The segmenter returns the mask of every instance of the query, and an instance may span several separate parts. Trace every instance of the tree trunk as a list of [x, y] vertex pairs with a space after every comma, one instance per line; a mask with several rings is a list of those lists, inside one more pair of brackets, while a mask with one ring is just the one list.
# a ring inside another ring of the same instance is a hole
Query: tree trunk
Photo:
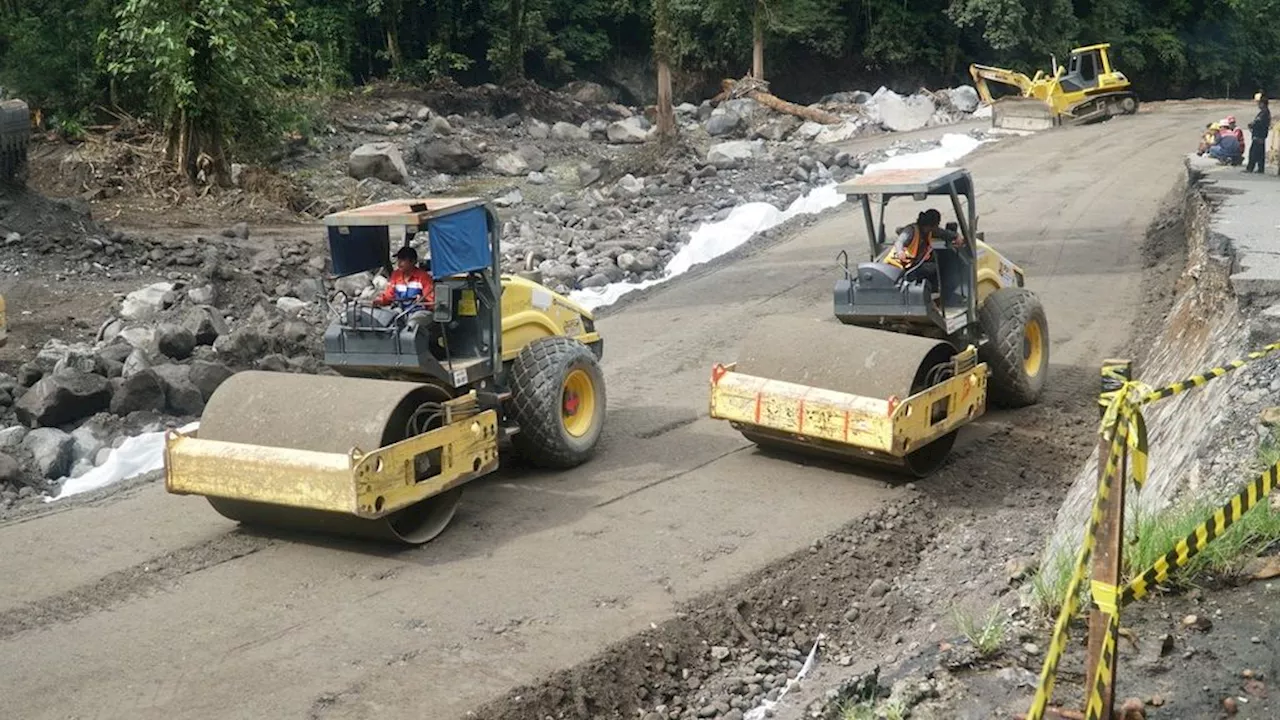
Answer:
[[222, 134], [215, 123], [202, 122], [200, 117], [191, 115], [179, 109], [171, 119], [167, 139], [166, 157], [182, 174], [192, 181], [201, 184], [216, 184], [223, 187], [230, 186]]
[[394, 24], [389, 23], [385, 33], [386, 46], [392, 70], [398, 73], [403, 67], [403, 59], [398, 40], [398, 36]]
[[672, 94], [672, 79], [669, 65], [665, 59], [659, 59], [657, 63], [657, 106], [656, 111], [658, 136], [664, 140], [668, 140], [674, 137], [676, 132]]
[[762, 0], [757, 0], [754, 6], [753, 21], [753, 47], [752, 76], [759, 80], [764, 80], [764, 4]]
[[657, 133], [661, 141], [669, 141], [676, 136], [676, 128], [674, 116], [672, 82], [670, 66], [671, 56], [671, 40], [670, 19], [667, 0], [654, 0], [653, 6], [654, 20], [654, 54], [657, 67], [657, 104], [656, 109]]

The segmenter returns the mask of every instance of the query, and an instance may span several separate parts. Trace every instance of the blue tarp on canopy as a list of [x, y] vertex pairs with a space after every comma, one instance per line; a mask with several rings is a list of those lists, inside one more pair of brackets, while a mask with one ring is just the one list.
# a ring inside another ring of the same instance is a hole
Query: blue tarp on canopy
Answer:
[[431, 259], [431, 273], [435, 279], [490, 268], [491, 262], [488, 228], [488, 216], [484, 207], [476, 207], [428, 221], [428, 231]]

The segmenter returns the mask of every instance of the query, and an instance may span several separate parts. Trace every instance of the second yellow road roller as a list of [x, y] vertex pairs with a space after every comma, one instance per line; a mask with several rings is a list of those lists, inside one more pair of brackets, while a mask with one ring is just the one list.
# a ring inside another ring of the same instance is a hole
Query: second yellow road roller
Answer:
[[[1035, 404], [1045, 386], [1049, 365], [1049, 334], [1045, 311], [1038, 297], [1026, 288], [1024, 270], [988, 245], [979, 230], [972, 176], [965, 168], [872, 171], [838, 185], [837, 191], [860, 206], [870, 244], [869, 259], [851, 268], [845, 251], [834, 290], [834, 314], [817, 312], [762, 317], [745, 337], [737, 362], [716, 364], [711, 371], [710, 417], [724, 420], [756, 444], [883, 466], [921, 478], [936, 471], [948, 456], [960, 427], [984, 414], [988, 403], [1011, 408]], [[919, 215], [916, 222], [886, 236], [885, 208], [896, 197], [923, 202], [944, 200], [956, 219], [939, 228], [941, 213], [932, 208]]]
[[[438, 536], [454, 515], [465, 483], [498, 470], [500, 446], [509, 445], [535, 467], [573, 468], [591, 459], [606, 422], [606, 390], [599, 362], [604, 347], [590, 311], [534, 281], [500, 273], [500, 222], [491, 206], [476, 197], [389, 201], [329, 215], [324, 221], [334, 277], [387, 268], [396, 244], [400, 273], [392, 275], [392, 291], [378, 302], [331, 293], [332, 318], [324, 337], [324, 362], [335, 374], [315, 375], [246, 371], [231, 375], [211, 396], [196, 427], [167, 433], [165, 456], [166, 488], [173, 494], [203, 495], [220, 514], [245, 524], [290, 527], [420, 545]], [[416, 243], [427, 251], [424, 260], [405, 250]]]

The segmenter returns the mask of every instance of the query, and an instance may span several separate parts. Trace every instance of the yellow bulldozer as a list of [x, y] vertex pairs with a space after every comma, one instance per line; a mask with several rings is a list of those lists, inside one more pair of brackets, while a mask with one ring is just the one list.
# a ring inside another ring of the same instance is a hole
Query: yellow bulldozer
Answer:
[[[839, 185], [837, 191], [860, 204], [870, 245], [869, 260], [850, 268], [846, 251], [834, 289], [834, 316], [809, 312], [760, 318], [743, 341], [737, 362], [712, 366], [709, 416], [725, 421], [756, 445], [881, 466], [922, 478], [932, 473], [946, 460], [960, 428], [985, 414], [989, 398], [1000, 407], [1023, 407], [1037, 402], [1046, 382], [1049, 365], [1049, 333], [1044, 309], [1036, 295], [1025, 288], [1024, 271], [986, 243], [978, 229], [972, 177], [963, 167], [926, 170], [886, 170], [865, 174]], [[957, 239], [930, 240], [934, 262], [913, 265], [890, 262], [893, 246], [885, 231], [885, 207], [901, 196], [921, 201], [945, 197], [957, 219], [944, 227]]]
[[[1138, 111], [1139, 101], [1127, 77], [1111, 64], [1110, 44], [1104, 43], [1072, 49], [1066, 66], [1058, 65], [1056, 58], [1052, 59], [1052, 74], [1038, 70], [1031, 79], [1018, 71], [978, 64], [970, 65], [970, 72], [981, 99], [992, 108], [992, 127], [1019, 130], [1041, 130], [1064, 125], [1079, 125], [1102, 121], [1118, 115], [1131, 115]], [[1012, 90], [997, 98], [993, 94], [988, 82], [995, 82]]]
[[396, 240], [407, 246], [424, 233], [429, 256], [418, 264], [433, 277], [434, 301], [382, 307], [334, 291], [324, 341], [324, 361], [338, 376], [246, 371], [231, 375], [211, 396], [197, 425], [166, 433], [166, 487], [170, 493], [203, 495], [220, 514], [248, 525], [289, 527], [414, 544], [426, 543], [444, 530], [457, 509], [464, 484], [498, 470], [500, 444], [507, 440], [534, 467], [570, 469], [591, 459], [604, 427], [607, 395], [599, 362], [604, 347], [591, 313], [567, 298], [525, 278], [500, 274], [500, 222], [490, 205], [473, 197], [389, 201], [329, 215], [325, 220], [334, 277], [386, 268]]

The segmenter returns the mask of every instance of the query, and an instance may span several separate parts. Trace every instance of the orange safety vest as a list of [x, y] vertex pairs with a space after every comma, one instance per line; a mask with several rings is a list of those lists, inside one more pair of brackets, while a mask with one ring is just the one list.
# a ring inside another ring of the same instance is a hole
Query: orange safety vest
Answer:
[[[932, 248], [931, 243], [922, 237], [918, 227], [912, 224], [912, 239], [904, 245], [904, 251], [908, 259], [905, 266], [890, 252], [885, 262], [903, 269], [909, 266], [930, 260], [932, 256]], [[922, 243], [924, 247], [923, 257], [919, 255]]]

